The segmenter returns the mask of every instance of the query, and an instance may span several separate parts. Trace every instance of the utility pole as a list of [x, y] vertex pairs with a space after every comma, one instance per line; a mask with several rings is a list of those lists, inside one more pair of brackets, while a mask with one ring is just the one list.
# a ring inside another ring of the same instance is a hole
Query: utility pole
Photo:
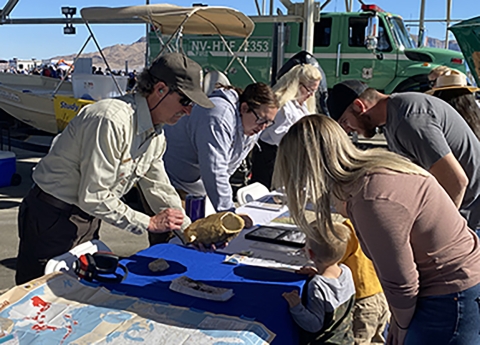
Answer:
[[346, 12], [352, 12], [353, 6], [353, 0], [345, 0], [345, 4]]
[[314, 10], [315, 6], [314, 1], [316, 0], [304, 0], [304, 9], [303, 32], [303, 36], [302, 49], [308, 52], [313, 54], [313, 50], [314, 28]]
[[421, 0], [420, 16], [419, 29], [417, 46], [420, 47], [423, 45], [423, 41], [425, 37], [424, 16], [425, 18], [425, 0]]
[[448, 29], [450, 25], [451, 19], [451, 14], [452, 4], [451, 0], [447, 0], [446, 20], [446, 31], [445, 44], [444, 48], [447, 49], [449, 48], [449, 33]]

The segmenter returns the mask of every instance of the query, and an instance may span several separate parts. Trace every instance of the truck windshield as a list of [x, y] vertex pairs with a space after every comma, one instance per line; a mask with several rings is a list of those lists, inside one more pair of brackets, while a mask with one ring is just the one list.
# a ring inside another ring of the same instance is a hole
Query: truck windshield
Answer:
[[405, 48], [411, 49], [415, 48], [415, 45], [410, 35], [405, 27], [404, 23], [402, 19], [398, 17], [391, 17], [390, 16], [389, 21], [391, 25], [394, 36], [399, 46], [403, 46]]

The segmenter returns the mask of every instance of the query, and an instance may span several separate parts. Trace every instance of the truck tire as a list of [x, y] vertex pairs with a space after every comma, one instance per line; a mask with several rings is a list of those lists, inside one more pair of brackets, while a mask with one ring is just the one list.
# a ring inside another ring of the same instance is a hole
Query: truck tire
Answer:
[[428, 81], [428, 77], [427, 73], [422, 75], [418, 75], [411, 77], [410, 77], [402, 82], [395, 88], [393, 92], [395, 93], [402, 92], [406, 92], [413, 91], [422, 92], [422, 93], [430, 89], [429, 83]]

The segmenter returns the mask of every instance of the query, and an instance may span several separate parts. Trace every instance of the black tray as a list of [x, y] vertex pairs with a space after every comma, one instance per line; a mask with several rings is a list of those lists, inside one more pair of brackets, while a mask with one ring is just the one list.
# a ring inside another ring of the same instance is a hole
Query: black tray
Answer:
[[282, 228], [270, 226], [261, 226], [244, 235], [246, 239], [265, 242], [279, 244], [288, 246], [301, 248], [305, 246], [306, 237], [304, 233], [297, 229], [292, 229]]

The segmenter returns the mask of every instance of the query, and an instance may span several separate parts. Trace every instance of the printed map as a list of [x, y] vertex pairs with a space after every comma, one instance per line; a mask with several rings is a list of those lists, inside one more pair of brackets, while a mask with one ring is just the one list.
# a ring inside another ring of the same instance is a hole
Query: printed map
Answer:
[[114, 294], [103, 288], [86, 286], [67, 274], [61, 273], [54, 273], [36, 280], [31, 285], [17, 286], [0, 297], [0, 317], [14, 321], [13, 331], [8, 337], [0, 338], [0, 344], [38, 344], [42, 345], [65, 344], [180, 344], [184, 345], [195, 344], [251, 344], [258, 345], [271, 343], [275, 335], [260, 323], [244, 320], [240, 318], [195, 311], [185, 308]]

